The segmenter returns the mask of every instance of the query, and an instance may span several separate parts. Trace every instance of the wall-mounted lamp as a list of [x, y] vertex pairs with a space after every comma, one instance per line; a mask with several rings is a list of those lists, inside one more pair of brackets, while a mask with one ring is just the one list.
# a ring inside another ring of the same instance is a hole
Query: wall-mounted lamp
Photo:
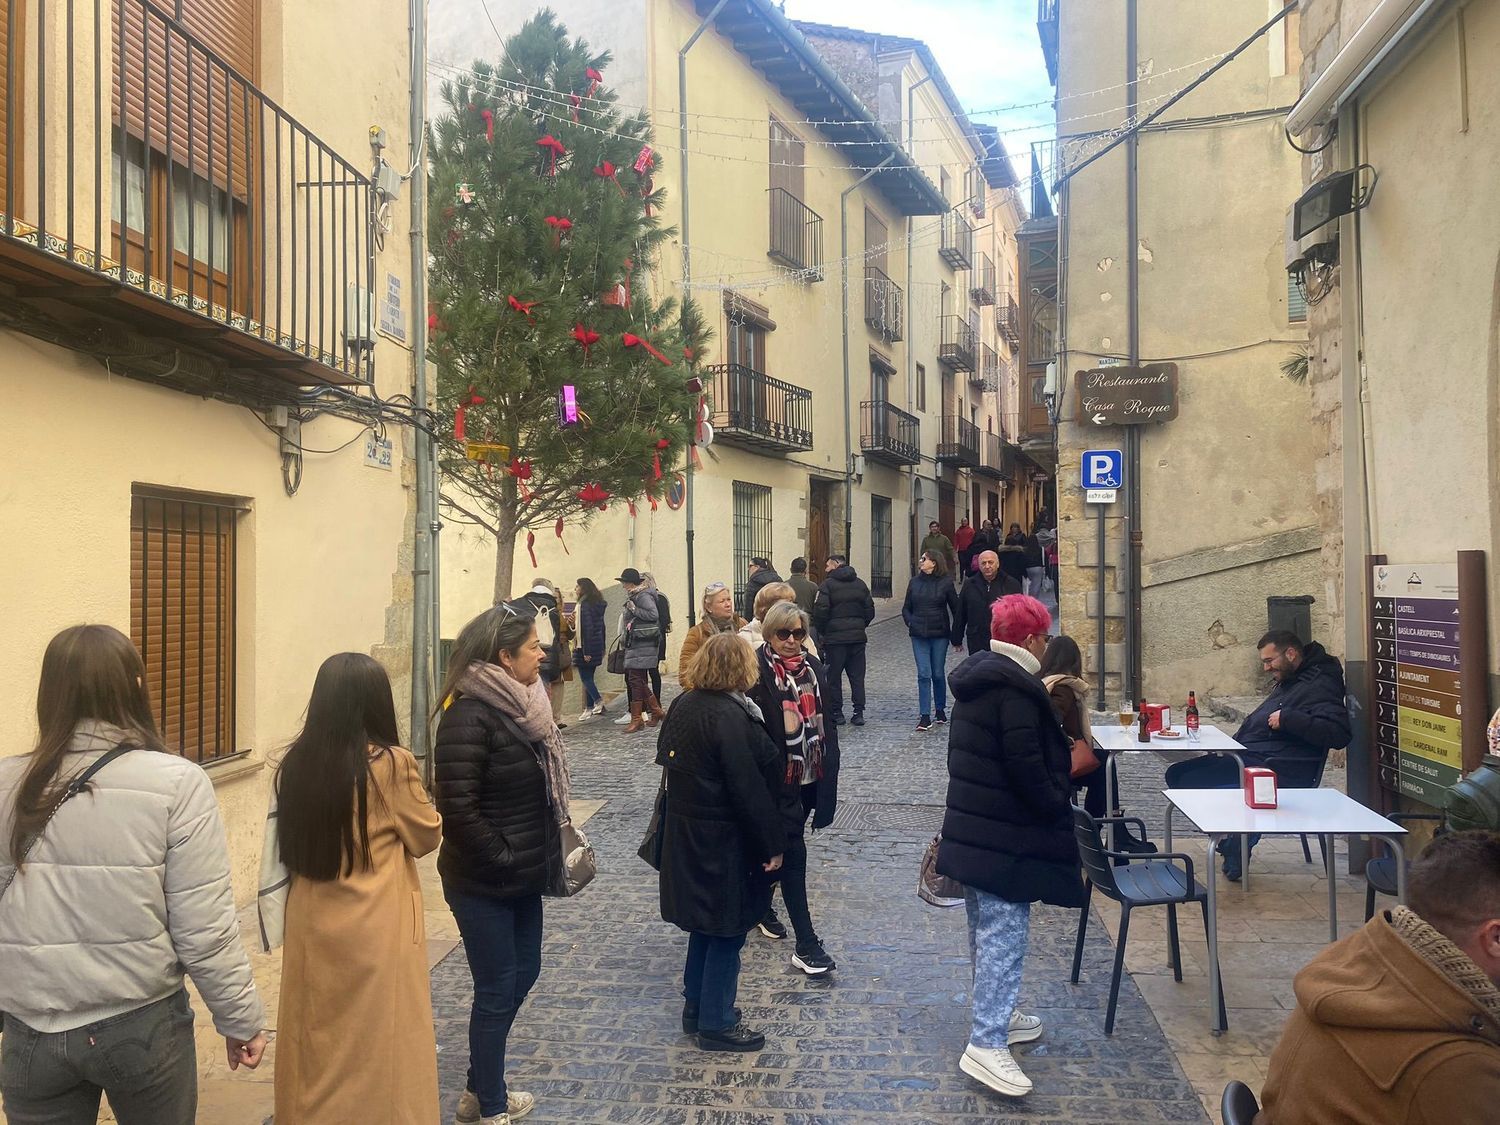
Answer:
[[[1294, 207], [1293, 234], [1299, 240], [1335, 219], [1368, 206], [1379, 176], [1371, 165], [1362, 164], [1352, 169], [1335, 172], [1311, 185], [1297, 201]], [[1361, 186], [1361, 176], [1366, 171], [1370, 173], [1368, 184]]]

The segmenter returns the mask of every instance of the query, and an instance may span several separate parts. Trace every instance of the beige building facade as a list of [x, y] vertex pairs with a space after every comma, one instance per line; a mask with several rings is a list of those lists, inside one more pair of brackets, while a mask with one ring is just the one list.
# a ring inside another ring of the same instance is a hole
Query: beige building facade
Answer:
[[[1173, 102], [1215, 59], [1238, 48], [1282, 7], [1262, 0], [1229, 0], [1211, 5], [1171, 0], [1101, 6], [1072, 0], [1044, 0], [1039, 28], [1058, 94], [1058, 140], [1044, 173], [1058, 212], [1056, 383], [1048, 388], [1058, 423], [1059, 522], [1063, 625], [1085, 647], [1087, 675], [1111, 701], [1129, 695], [1181, 704], [1190, 689], [1202, 696], [1249, 694], [1261, 690], [1255, 643], [1268, 625], [1267, 597], [1314, 597], [1311, 634], [1326, 637], [1330, 599], [1321, 578], [1319, 516], [1313, 482], [1321, 435], [1309, 420], [1310, 390], [1283, 376], [1282, 364], [1306, 345], [1305, 317], [1283, 266], [1285, 203], [1300, 182], [1297, 158], [1281, 137], [1281, 118], [1297, 96], [1296, 33], [1284, 20], [1244, 46], [1231, 63]], [[1094, 425], [1079, 415], [1075, 379], [1080, 370], [1131, 363], [1175, 363], [1179, 376], [1179, 413], [1173, 421], [1134, 427]], [[1128, 449], [1130, 427], [1140, 442], [1133, 487], [1139, 489], [1139, 519], [1132, 522], [1125, 490], [1116, 504], [1087, 505], [1079, 482], [1082, 453], [1092, 449]]]
[[[253, 899], [272, 755], [297, 733], [319, 663], [339, 650], [374, 653], [391, 671], [398, 713], [406, 714], [411, 676], [411, 461], [395, 413], [371, 441], [375, 400], [411, 392], [412, 309], [398, 303], [411, 284], [405, 201], [385, 207], [373, 181], [372, 125], [384, 130], [383, 159], [403, 171], [412, 163], [406, 128], [410, 73], [405, 2], [353, 5], [342, 0], [293, 10], [274, 0], [182, 0], [180, 21], [137, 0], [118, 0], [124, 20], [95, 32], [92, 5], [20, 4], [8, 56], [15, 99], [0, 105], [0, 379], [11, 425], [0, 488], [0, 532], [5, 540], [7, 674], [0, 678], [0, 754], [27, 753], [35, 737], [35, 696], [42, 651], [59, 629], [85, 622], [109, 623], [132, 637], [143, 653], [157, 718], [169, 747], [200, 762], [214, 781], [229, 832], [237, 900]], [[330, 43], [345, 61], [340, 83], [328, 83]]]

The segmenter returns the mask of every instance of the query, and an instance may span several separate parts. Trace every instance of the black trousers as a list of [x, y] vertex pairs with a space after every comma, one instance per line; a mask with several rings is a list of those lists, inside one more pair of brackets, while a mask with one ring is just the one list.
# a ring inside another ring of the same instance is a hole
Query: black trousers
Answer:
[[829, 716], [841, 716], [843, 712], [843, 675], [847, 673], [853, 712], [857, 714], [864, 712], [866, 702], [865, 685], [867, 643], [855, 644], [826, 644], [823, 649], [827, 673], [829, 698], [826, 702], [825, 711]]
[[[795, 842], [789, 842], [783, 854], [783, 865], [778, 875], [783, 898], [799, 949], [817, 944], [818, 940], [811, 917], [806, 881], [808, 856], [805, 838], [800, 832]], [[814, 809], [816, 785], [803, 785], [802, 790], [803, 824]]]

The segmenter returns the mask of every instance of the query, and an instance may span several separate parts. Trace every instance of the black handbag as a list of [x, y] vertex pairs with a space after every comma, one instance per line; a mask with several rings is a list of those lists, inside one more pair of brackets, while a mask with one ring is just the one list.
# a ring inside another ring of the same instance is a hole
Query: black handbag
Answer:
[[621, 675], [625, 673], [625, 654], [621, 638], [617, 638], [614, 644], [608, 652], [606, 660], [606, 671], [612, 674]]
[[663, 768], [662, 778], [647, 831], [637, 852], [638, 856], [655, 870], [660, 871], [662, 858], [662, 837], [667, 798], [666, 772]]

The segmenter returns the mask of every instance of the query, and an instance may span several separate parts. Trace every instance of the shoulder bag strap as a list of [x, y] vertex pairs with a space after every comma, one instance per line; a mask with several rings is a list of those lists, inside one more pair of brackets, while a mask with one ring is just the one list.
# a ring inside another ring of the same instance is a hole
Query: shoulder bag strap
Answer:
[[98, 772], [112, 761], [131, 750], [130, 746], [118, 746], [99, 757], [70, 782], [38, 830], [24, 841], [4, 884], [0, 888], [0, 899], [6, 893], [16, 877], [20, 867], [36, 844], [52, 819], [66, 802], [80, 793]]

